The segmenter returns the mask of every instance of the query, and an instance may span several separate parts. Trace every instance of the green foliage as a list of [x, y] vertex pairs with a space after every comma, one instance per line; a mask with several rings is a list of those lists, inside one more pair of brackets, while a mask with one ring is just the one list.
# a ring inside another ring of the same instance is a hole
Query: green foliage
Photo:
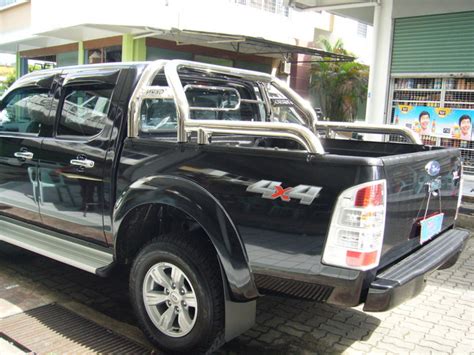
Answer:
[[[312, 68], [312, 86], [313, 92], [317, 95], [323, 111], [326, 117], [333, 121], [354, 121], [358, 110], [359, 105], [363, 102], [367, 94], [368, 78], [369, 69], [368, 66], [355, 62], [330, 62], [331, 58], [324, 58], [325, 62], [315, 64]], [[342, 41], [340, 39], [332, 46], [327, 39], [320, 40], [326, 51], [347, 55], [352, 55], [344, 49]]]
[[0, 93], [4, 92], [5, 91], [15, 82], [16, 78], [16, 71], [14, 70], [12, 71], [10, 71], [6, 77], [6, 80], [2, 82], [0, 82]]
[[[0, 93], [1, 93], [7, 90], [16, 80], [16, 71], [14, 68], [6, 67], [1, 67], [5, 70], [0, 71], [0, 74], [5, 75], [6, 73], [6, 80], [2, 82], [0, 82]], [[29, 64], [28, 67], [28, 72], [30, 73], [37, 70], [48, 69], [52, 68], [55, 66], [51, 63], [46, 62], [44, 63], [39, 63]]]

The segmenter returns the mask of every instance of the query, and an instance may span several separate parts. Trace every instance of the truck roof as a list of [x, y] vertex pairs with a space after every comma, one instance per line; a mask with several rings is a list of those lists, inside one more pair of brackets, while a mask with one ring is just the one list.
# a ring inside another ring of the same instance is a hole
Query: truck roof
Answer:
[[70, 66], [58, 67], [50, 69], [39, 70], [31, 72], [27, 74], [19, 79], [27, 78], [33, 76], [45, 74], [51, 74], [59, 72], [64, 70], [79, 69], [106, 69], [115, 68], [119, 69], [136, 68], [142, 68], [146, 66], [152, 62], [118, 62], [110, 63], [88, 64], [76, 65]]

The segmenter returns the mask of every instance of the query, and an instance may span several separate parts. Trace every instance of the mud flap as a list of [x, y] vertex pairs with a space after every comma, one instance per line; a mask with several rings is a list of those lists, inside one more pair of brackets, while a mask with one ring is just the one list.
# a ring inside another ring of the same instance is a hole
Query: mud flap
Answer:
[[251, 301], [242, 303], [243, 302], [233, 302], [226, 298], [225, 305], [225, 341], [227, 342], [238, 336], [251, 328], [255, 324], [256, 314], [256, 300]]

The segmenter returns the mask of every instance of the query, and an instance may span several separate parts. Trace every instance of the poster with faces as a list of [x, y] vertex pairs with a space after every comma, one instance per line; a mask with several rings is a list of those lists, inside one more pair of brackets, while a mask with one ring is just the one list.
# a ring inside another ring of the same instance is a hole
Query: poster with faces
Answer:
[[431, 136], [436, 137], [457, 139], [470, 141], [473, 139], [472, 134], [472, 126], [474, 118], [474, 110], [433, 107], [404, 105], [398, 105], [395, 110], [393, 124], [406, 127], [412, 130], [421, 136]]

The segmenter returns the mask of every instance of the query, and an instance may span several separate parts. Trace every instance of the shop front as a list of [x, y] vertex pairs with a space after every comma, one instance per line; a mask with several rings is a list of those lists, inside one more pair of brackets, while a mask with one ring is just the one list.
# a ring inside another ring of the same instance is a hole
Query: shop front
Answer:
[[474, 173], [474, 136], [472, 126], [474, 119], [474, 12], [461, 12], [448, 14], [399, 18], [394, 20], [392, 59], [387, 122], [407, 127], [419, 133], [426, 145], [449, 146], [461, 148], [465, 163], [465, 172]]

